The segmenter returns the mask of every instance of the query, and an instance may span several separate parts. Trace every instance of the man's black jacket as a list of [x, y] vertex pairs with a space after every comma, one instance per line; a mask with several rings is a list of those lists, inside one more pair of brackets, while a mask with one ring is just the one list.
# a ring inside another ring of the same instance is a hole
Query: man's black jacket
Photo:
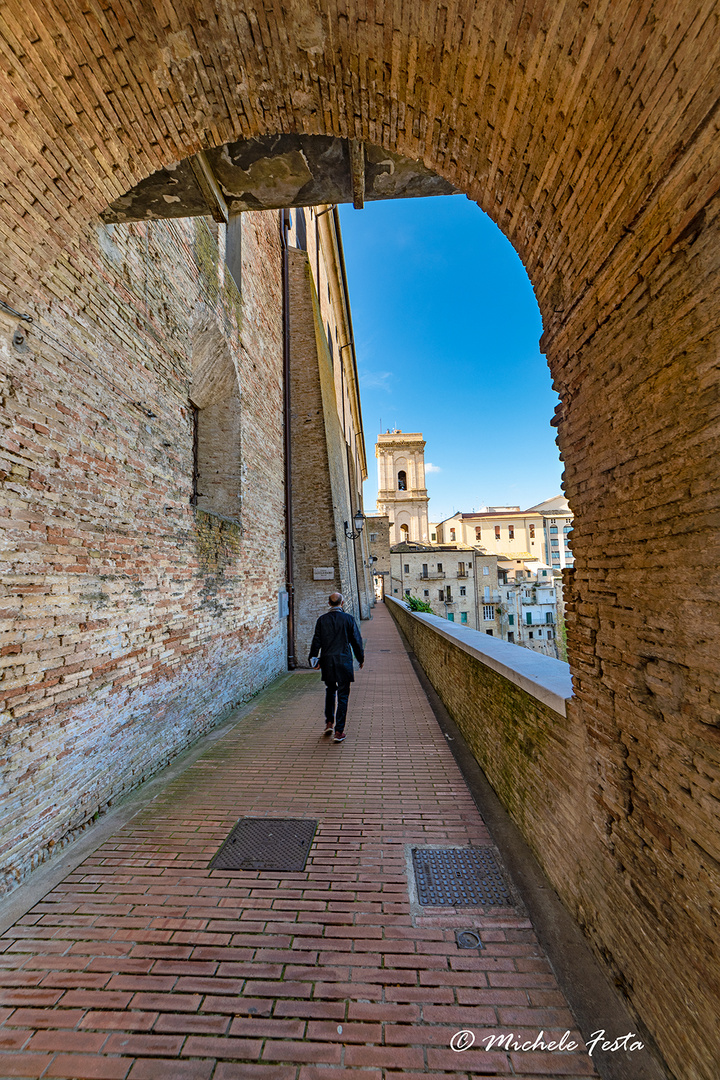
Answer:
[[364, 663], [364, 650], [359, 630], [355, 618], [338, 607], [332, 608], [317, 620], [310, 651], [309, 658], [320, 656], [320, 665], [323, 681], [334, 680], [339, 676], [348, 681], [354, 681], [353, 664], [353, 652], [359, 663]]

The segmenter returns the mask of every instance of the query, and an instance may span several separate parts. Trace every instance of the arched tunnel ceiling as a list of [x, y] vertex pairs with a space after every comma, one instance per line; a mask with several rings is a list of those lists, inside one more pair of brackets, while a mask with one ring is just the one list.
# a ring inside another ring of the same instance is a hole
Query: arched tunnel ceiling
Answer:
[[212, 215], [221, 221], [243, 211], [351, 202], [360, 209], [365, 201], [452, 194], [456, 189], [425, 166], [371, 144], [331, 136], [284, 134], [247, 139], [217, 147], [152, 174], [116, 201], [101, 215], [106, 223], [139, 220]]

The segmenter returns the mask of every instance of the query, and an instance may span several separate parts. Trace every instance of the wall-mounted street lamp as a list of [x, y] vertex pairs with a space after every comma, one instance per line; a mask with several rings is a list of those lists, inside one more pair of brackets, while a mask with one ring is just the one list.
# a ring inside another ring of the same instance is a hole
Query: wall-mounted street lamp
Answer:
[[365, 520], [365, 516], [359, 509], [353, 517], [354, 531], [349, 531], [347, 521], [344, 522], [344, 526], [345, 536], [349, 539], [356, 540], [360, 535], [364, 526]]

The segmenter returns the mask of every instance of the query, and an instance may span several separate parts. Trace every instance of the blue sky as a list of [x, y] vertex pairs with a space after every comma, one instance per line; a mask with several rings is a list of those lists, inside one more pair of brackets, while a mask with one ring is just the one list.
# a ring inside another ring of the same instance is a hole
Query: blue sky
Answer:
[[369, 474], [365, 489], [365, 510], [375, 510], [377, 471], [374, 447], [380, 427], [422, 432], [425, 438], [430, 521], [441, 520], [458, 510], [470, 511], [483, 505], [518, 504], [524, 508], [560, 492], [562, 466], [550, 422], [557, 400], [544, 356], [540, 352], [541, 318], [529, 279], [515, 250], [491, 220], [463, 195], [368, 203], [361, 212], [342, 205], [340, 210], [358, 362]]

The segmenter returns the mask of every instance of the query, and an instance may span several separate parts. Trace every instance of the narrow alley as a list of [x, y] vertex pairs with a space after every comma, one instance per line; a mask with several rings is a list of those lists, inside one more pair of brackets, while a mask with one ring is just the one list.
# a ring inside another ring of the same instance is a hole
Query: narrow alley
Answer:
[[[279, 679], [223, 738], [208, 742], [200, 756], [3, 935], [0, 1011], [0, 1076], [189, 1080], [339, 1080], [351, 1071], [363, 1080], [494, 1075], [577, 1078], [597, 1075], [528, 918], [519, 907], [422, 909], [409, 898], [406, 862], [410, 846], [490, 845], [490, 839], [388, 612], [379, 604], [372, 621], [363, 624], [368, 659], [351, 693], [347, 741], [341, 746], [323, 738], [322, 686], [316, 673], [300, 672]], [[319, 823], [305, 871], [291, 874], [209, 870], [208, 863], [239, 817], [311, 817]], [[568, 1030], [576, 1051], [509, 1051], [487, 1048], [487, 1036], [512, 1033], [518, 1041], [559, 1038]], [[483, 949], [459, 950], [455, 930], [479, 929]], [[451, 1050], [451, 1037], [462, 1028], [472, 1030], [476, 1044], [464, 1051]]]

